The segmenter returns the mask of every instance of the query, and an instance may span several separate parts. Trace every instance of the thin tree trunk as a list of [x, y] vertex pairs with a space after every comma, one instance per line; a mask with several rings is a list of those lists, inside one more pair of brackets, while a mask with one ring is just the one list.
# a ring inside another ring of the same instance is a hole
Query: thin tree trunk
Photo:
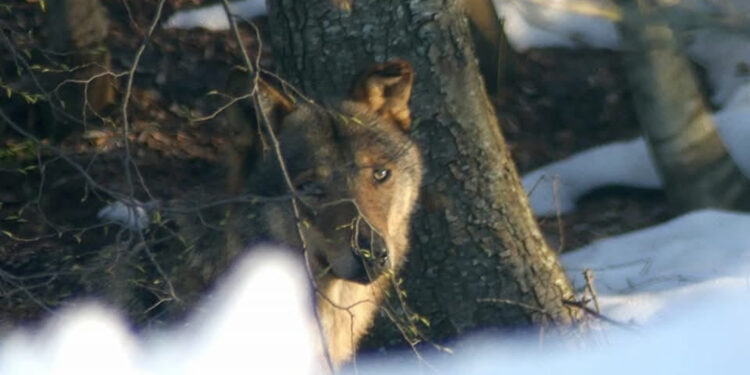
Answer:
[[507, 56], [508, 52], [503, 29], [492, 0], [463, 0], [462, 5], [468, 18], [476, 55], [479, 61], [479, 67], [488, 93], [495, 94], [502, 83], [501, 78], [505, 76], [504, 72], [508, 67], [510, 60], [506, 61], [500, 60], [501, 56]]
[[[110, 70], [110, 54], [104, 43], [109, 31], [109, 19], [105, 9], [98, 0], [56, 0], [47, 2], [49, 6], [46, 22], [49, 47], [54, 51], [67, 54], [62, 62], [75, 69], [74, 75], [67, 74], [59, 79], [91, 80], [87, 85], [71, 84], [65, 86], [61, 96], [66, 102], [65, 106], [72, 116], [80, 117], [92, 111], [98, 113], [114, 101], [114, 90], [116, 82], [112, 76], [103, 75], [95, 79], [93, 77]], [[50, 129], [57, 138], [64, 136], [69, 130], [70, 125], [63, 122], [54, 125], [61, 128]]]
[[[282, 75], [312, 97], [325, 97], [345, 89], [354, 73], [376, 61], [403, 58], [413, 62], [416, 72], [415, 85], [411, 101], [413, 136], [420, 146], [428, 170], [423, 184], [421, 208], [412, 224], [411, 253], [403, 276], [409, 307], [428, 319], [431, 328], [422, 327], [429, 337], [440, 340], [474, 328], [486, 326], [503, 327], [568, 325], [580, 318], [579, 312], [567, 307], [563, 301], [573, 299], [574, 295], [556, 256], [547, 246], [532, 214], [491, 105], [486, 95], [471, 45], [469, 28], [459, 1], [354, 0], [348, 7], [338, 7], [329, 0], [271, 0], [269, 18], [274, 56]], [[393, 330], [383, 330], [382, 324], [376, 329], [389, 341], [399, 334]]]
[[620, 31], [626, 51], [625, 56], [626, 66], [639, 120], [662, 178], [669, 198], [678, 210], [684, 211], [708, 207], [738, 208], [750, 209], [750, 183], [728, 153], [717, 133], [710, 111], [700, 90], [691, 66], [678, 46], [672, 31], [653, 9], [638, 6], [635, 1], [627, 1], [623, 8], [623, 21], [620, 25]]

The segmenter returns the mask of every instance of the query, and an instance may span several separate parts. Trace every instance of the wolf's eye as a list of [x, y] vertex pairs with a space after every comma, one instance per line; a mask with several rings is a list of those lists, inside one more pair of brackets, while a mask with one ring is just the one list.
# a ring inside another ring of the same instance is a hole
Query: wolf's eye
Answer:
[[390, 177], [391, 173], [392, 172], [388, 169], [382, 168], [374, 171], [373, 176], [373, 178], [376, 182], [381, 183], [385, 182]]

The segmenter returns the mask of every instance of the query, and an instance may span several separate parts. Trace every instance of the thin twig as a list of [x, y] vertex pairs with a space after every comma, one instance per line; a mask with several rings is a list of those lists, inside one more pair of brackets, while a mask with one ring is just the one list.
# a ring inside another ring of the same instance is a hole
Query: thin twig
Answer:
[[594, 287], [593, 282], [594, 278], [592, 269], [586, 268], [583, 273], [586, 284], [585, 287], [593, 302], [595, 307], [595, 311], [599, 312], [601, 311], [600, 306], [598, 301], [598, 297]]
[[122, 199], [126, 197], [123, 194], [107, 188], [95, 181], [91, 175], [84, 170], [78, 163], [74, 161], [68, 156], [64, 154], [61, 150], [56, 147], [41, 141], [40, 139], [25, 130], [19, 125], [16, 123], [0, 108], [0, 119], [2, 120], [14, 130], [26, 138], [32, 141], [35, 145], [41, 149], [48, 149], [56, 156], [62, 159], [82, 175], [88, 184], [95, 189], [104, 192], [117, 199]]
[[514, 306], [523, 308], [527, 310], [543, 314], [549, 317], [553, 316], [551, 313], [542, 308], [530, 305], [520, 302], [502, 298], [480, 298], [475, 301], [480, 302], [489, 303], [496, 303]]
[[149, 247], [142, 230], [139, 230], [138, 232], [141, 242], [144, 251], [154, 265], [157, 271], [161, 276], [164, 280], [168, 287], [170, 296], [176, 301], [180, 302], [181, 300], [177, 295], [171, 280], [156, 259], [153, 253]]
[[[130, 168], [132, 157], [129, 138], [130, 126], [128, 116], [128, 109], [135, 73], [141, 58], [161, 17], [162, 11], [166, 0], [160, 0], [157, 6], [156, 13], [151, 24], [134, 57], [133, 62], [128, 72], [128, 77], [121, 107], [122, 115], [122, 120], [123, 140], [126, 154], [123, 161], [123, 164], [126, 180], [130, 190], [130, 195], [133, 196], [135, 192], [134, 191], [133, 181]], [[143, 180], [141, 180], [142, 185], [146, 191], [148, 191]], [[152, 200], [154, 198], [149, 195]], [[138, 168], [133, 164], [136, 169]]]
[[[78, 119], [71, 115], [59, 105], [54, 103], [52, 99], [53, 96], [44, 87], [35, 74], [31, 66], [21, 54], [20, 55], [3, 30], [0, 30], [0, 35], [9, 50], [13, 56], [17, 66], [19, 62], [20, 62], [27, 74], [31, 79], [37, 89], [48, 101], [53, 112], [74, 123], [81, 124], [82, 120]], [[57, 92], [53, 91], [55, 97], [60, 101], [60, 99], [57, 95]]]
[[562, 220], [560, 203], [559, 192], [560, 179], [559, 175], [554, 177], [553, 182], [553, 192], [556, 218], [556, 222], [558, 231], [559, 241], [557, 252], [558, 254], [562, 253], [565, 247], [565, 232], [563, 226], [563, 220]]
[[193, 123], [208, 121], [213, 119], [228, 108], [240, 101], [251, 98], [256, 94], [256, 87], [253, 87], [252, 91], [241, 96], [233, 97], [226, 103], [222, 105], [212, 113], [205, 116], [198, 117], [188, 119]]
[[14, 279], [19, 279], [7, 271], [5, 271], [0, 269], [0, 277], [7, 283], [19, 290], [26, 295], [29, 299], [35, 303], [44, 310], [49, 313], [53, 311], [44, 303], [40, 300], [23, 284], [12, 281]]
[[[296, 224], [297, 232], [301, 242], [306, 259], [307, 261], [308, 253], [297, 201], [297, 192], [292, 182], [285, 164], [281, 147], [274, 130], [261, 104], [257, 91], [259, 75], [259, 69], [253, 66], [245, 47], [237, 26], [235, 18], [231, 11], [228, 0], [222, 0], [222, 5], [237, 43], [240, 50], [244, 65], [247, 70], [253, 83], [253, 89], [256, 95], [252, 95], [252, 101], [257, 114], [259, 115], [266, 130], [271, 140], [274, 151], [286, 184], [293, 197], [290, 199]], [[325, 359], [330, 371], [334, 373], [334, 368], [328, 348], [324, 341], [323, 351]], [[324, 340], [324, 332], [320, 323], [320, 320], [316, 312], [316, 318], [321, 337]], [[315, 280], [310, 274], [311, 281], [315, 286]], [[257, 34], [257, 40], [261, 39], [259, 34]], [[259, 56], [262, 51], [258, 51]]]
[[586, 306], [584, 302], [577, 301], [571, 300], [563, 300], [563, 304], [570, 306], [576, 307], [580, 309], [586, 313], [596, 318], [613, 325], [627, 330], [633, 331], [637, 331], [634, 324], [629, 324], [620, 322], [610, 318]]

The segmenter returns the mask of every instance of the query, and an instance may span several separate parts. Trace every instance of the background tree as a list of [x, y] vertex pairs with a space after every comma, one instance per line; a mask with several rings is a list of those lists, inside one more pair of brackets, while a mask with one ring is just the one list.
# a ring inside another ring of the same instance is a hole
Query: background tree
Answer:
[[[495, 112], [486, 95], [472, 46], [469, 29], [460, 0], [407, 2], [392, 0], [359, 0], [344, 3], [327, 0], [271, 0], [269, 13], [274, 57], [281, 74], [311, 97], [327, 97], [346, 88], [350, 76], [374, 61], [403, 58], [414, 63], [416, 75], [411, 107], [414, 120], [412, 134], [421, 147], [427, 170], [423, 186], [421, 208], [412, 225], [412, 249], [403, 279], [409, 306], [430, 322], [428, 337], [438, 341], [477, 327], [515, 327], [568, 325], [580, 319], [579, 311], [565, 304], [574, 294], [554, 254], [545, 243], [527, 203], [527, 199], [499, 127]], [[392, 339], [400, 335], [391, 329], [385, 338]]]
[[672, 204], [680, 211], [709, 207], [737, 208], [750, 209], [750, 181], [742, 173], [727, 151], [717, 133], [716, 127], [691, 65], [680, 49], [675, 33], [665, 19], [664, 10], [641, 1], [621, 1], [623, 20], [618, 24], [625, 51], [625, 64], [639, 121], [644, 133]]
[[109, 32], [110, 21], [105, 8], [96, 0], [60, 0], [48, 2], [49, 6], [46, 19], [49, 48], [64, 58], [61, 62], [71, 67], [72, 71], [62, 74], [58, 80], [78, 80], [86, 83], [64, 85], [65, 89], [56, 96], [65, 101], [59, 105], [70, 113], [70, 118], [63, 118], [56, 116], [53, 128], [48, 131], [58, 138], [66, 135], [74, 119], [82, 120], [92, 111], [97, 114], [114, 101], [115, 80], [112, 76], [104, 73], [111, 71], [110, 54], [105, 44], [105, 39]]
[[479, 67], [489, 96], [497, 93], [500, 85], [509, 78], [512, 73], [514, 58], [504, 33], [502, 24], [492, 0], [463, 0], [462, 5], [468, 19], [475, 51], [479, 63]]

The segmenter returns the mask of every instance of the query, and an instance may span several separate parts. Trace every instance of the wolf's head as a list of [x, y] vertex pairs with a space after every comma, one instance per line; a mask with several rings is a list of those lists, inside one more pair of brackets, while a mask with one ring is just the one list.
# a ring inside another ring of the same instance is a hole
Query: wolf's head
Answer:
[[[348, 95], [336, 105], [324, 106], [287, 96], [261, 80], [257, 81], [258, 101], [263, 113], [249, 112], [242, 116], [236, 111], [230, 114], [230, 122], [242, 121], [252, 139], [243, 143], [247, 145], [245, 190], [272, 197], [290, 194], [289, 185], [293, 186], [299, 197], [298, 206], [299, 226], [287, 199], [281, 204], [263, 206], [269, 234], [273, 239], [306, 249], [312, 270], [318, 277], [335, 277], [366, 283], [402, 262], [407, 248], [410, 217], [414, 209], [421, 181], [422, 163], [416, 146], [407, 135], [411, 120], [408, 104], [413, 80], [413, 70], [408, 62], [394, 61], [375, 66], [356, 77]], [[272, 135], [266, 131], [262, 120], [270, 124], [283, 156], [285, 172], [278, 161]], [[257, 121], [246, 121], [249, 114]]]

